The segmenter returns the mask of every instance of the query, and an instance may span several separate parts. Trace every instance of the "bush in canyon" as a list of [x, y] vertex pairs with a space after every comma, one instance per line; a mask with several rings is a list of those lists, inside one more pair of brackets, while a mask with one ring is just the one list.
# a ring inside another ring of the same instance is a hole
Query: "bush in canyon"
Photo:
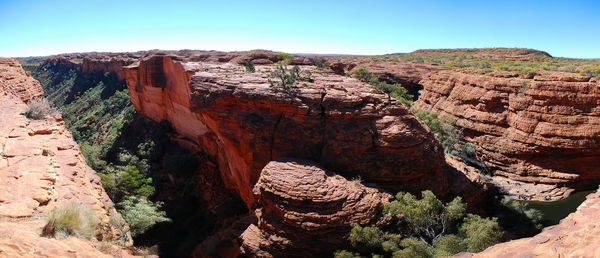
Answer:
[[172, 221], [166, 216], [166, 212], [160, 210], [162, 203], [154, 203], [149, 201], [144, 197], [139, 197], [131, 196], [124, 199], [121, 205], [121, 210], [120, 212], [122, 216], [129, 225], [132, 236], [136, 236], [143, 233], [153, 226], [158, 223]]
[[388, 101], [391, 101], [392, 97], [397, 100], [401, 102], [404, 106], [409, 107], [412, 103], [413, 95], [409, 94], [407, 89], [396, 83], [395, 84], [391, 84], [384, 82], [380, 82], [377, 78], [373, 78], [369, 81], [372, 87], [381, 92], [385, 93], [388, 97]]
[[459, 133], [450, 123], [444, 122], [438, 118], [437, 114], [433, 112], [419, 111], [420, 110], [411, 109], [412, 112], [422, 121], [426, 124], [431, 131], [442, 144], [445, 152], [449, 152], [455, 149], [455, 145], [458, 141]]
[[353, 77], [363, 82], [369, 82], [373, 77], [373, 75], [369, 72], [367, 68], [363, 66], [360, 66], [352, 70], [352, 73]]
[[48, 214], [48, 222], [43, 229], [43, 235], [50, 236], [54, 236], [58, 233], [65, 235], [71, 235], [88, 239], [96, 235], [96, 228], [99, 224], [99, 220], [93, 210], [89, 206], [85, 206], [79, 203], [73, 202], [68, 203], [55, 208]]
[[347, 238], [352, 246], [352, 251], [339, 251], [335, 253], [335, 257], [352, 257], [369, 254], [376, 256], [411, 257], [433, 257], [450, 256], [463, 251], [478, 252], [498, 242], [503, 237], [503, 232], [498, 223], [496, 218], [483, 218], [477, 215], [466, 213], [467, 206], [459, 196], [445, 205], [430, 191], [423, 191], [421, 200], [409, 193], [398, 193], [395, 200], [384, 206], [384, 212], [396, 220], [391, 225], [380, 229], [376, 226], [360, 226], [354, 223]]
[[135, 195], [147, 197], [152, 195], [155, 190], [152, 184], [152, 178], [144, 177], [135, 166], [127, 166], [125, 169], [113, 172], [111, 170], [119, 168], [109, 168], [107, 173], [99, 173], [99, 176], [106, 191], [114, 202], [119, 202], [124, 197]]

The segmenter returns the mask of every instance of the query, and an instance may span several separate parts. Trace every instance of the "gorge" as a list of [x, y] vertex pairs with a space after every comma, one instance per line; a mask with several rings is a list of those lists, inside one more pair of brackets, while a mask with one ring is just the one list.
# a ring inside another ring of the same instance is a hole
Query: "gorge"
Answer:
[[[80, 74], [74, 80], [89, 80], [95, 76], [106, 75], [101, 94], [112, 95], [127, 89], [129, 103], [119, 102], [106, 114], [117, 113], [133, 104], [138, 116], [129, 124], [130, 134], [147, 135], [164, 120], [172, 127], [164, 135], [170, 144], [179, 146], [162, 149], [168, 154], [191, 155], [198, 162], [189, 174], [166, 173], [165, 164], [148, 158], [158, 198], [169, 209], [169, 201], [179, 194], [202, 200], [198, 213], [208, 214], [228, 199], [240, 211], [226, 215], [222, 225], [208, 230], [185, 250], [195, 256], [234, 255], [260, 256], [329, 255], [346, 244], [339, 236], [347, 233], [352, 223], [384, 225], [383, 205], [398, 191], [418, 192], [429, 189], [442, 199], [460, 196], [476, 209], [482, 209], [493, 188], [508, 196], [545, 201], [563, 199], [575, 190], [595, 188], [600, 184], [597, 168], [597, 129], [598, 79], [580, 74], [550, 71], [526, 77], [518, 73], [495, 73], [456, 69], [435, 63], [385, 60], [368, 57], [322, 57], [331, 67], [314, 66], [316, 57], [295, 56], [288, 62], [307, 74], [292, 89], [274, 85], [270, 73], [283, 58], [271, 51], [226, 52], [182, 50], [107, 54], [76, 54], [56, 56], [40, 60], [42, 66], [51, 64], [53, 69], [73, 70]], [[358, 80], [343, 75], [356, 67], [365, 67], [381, 81], [400, 83], [416, 96], [412, 109], [434, 113], [460, 130], [460, 144], [474, 144], [474, 159], [484, 162], [475, 164], [444, 153], [444, 148], [427, 126], [406, 107]], [[596, 197], [591, 195], [578, 211], [560, 224], [533, 238], [538, 250], [546, 250], [565, 234], [576, 239], [573, 220], [594, 224], [593, 220], [584, 222], [593, 213]], [[74, 103], [88, 88], [63, 88], [64, 104]], [[521, 50], [507, 50], [503, 55], [515, 54], [513, 60], [549, 58], [537, 52], [521, 54]], [[75, 122], [72, 129], [84, 134], [94, 121]], [[502, 246], [518, 245], [530, 240], [517, 240], [486, 250], [490, 253], [508, 249]], [[248, 59], [256, 65], [256, 72], [246, 72], [243, 65]], [[497, 50], [483, 50], [473, 55], [499, 55]], [[21, 89], [15, 95], [26, 101], [32, 98]], [[53, 94], [51, 86], [62, 79], [56, 79], [45, 86], [46, 94]], [[22, 60], [24, 67], [36, 75], [35, 67]], [[118, 142], [126, 138], [122, 132], [120, 138], [99, 140]], [[428, 56], [430, 52], [417, 52], [410, 57]], [[180, 193], [174, 186], [187, 189]]]

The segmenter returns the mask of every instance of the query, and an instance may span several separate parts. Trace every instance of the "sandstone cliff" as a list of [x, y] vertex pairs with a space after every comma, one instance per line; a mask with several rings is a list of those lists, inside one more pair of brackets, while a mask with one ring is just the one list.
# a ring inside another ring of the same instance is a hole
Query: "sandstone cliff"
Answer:
[[[9, 83], [0, 85], [0, 150], [0, 233], [0, 256], [107, 256], [94, 247], [104, 244], [70, 237], [61, 240], [41, 237], [42, 227], [47, 223], [46, 216], [53, 208], [72, 201], [90, 206], [99, 217], [102, 227], [100, 240], [121, 240], [127, 232], [126, 226], [120, 230], [111, 225], [110, 218], [124, 223], [113, 207], [112, 203], [101, 186], [99, 177], [87, 165], [69, 131], [65, 129], [60, 115], [40, 120], [29, 120], [23, 114], [28, 107], [23, 102], [43, 95], [39, 83], [27, 75], [13, 59], [2, 59], [0, 71], [17, 71], [7, 80], [4, 73], [0, 74], [0, 79]], [[106, 248], [118, 255], [127, 255], [121, 250], [107, 243]], [[131, 245], [130, 237], [126, 243]]]
[[415, 191], [431, 188], [441, 194], [447, 192], [447, 183], [441, 168], [443, 156], [439, 144], [423, 125], [405, 108], [394, 101], [390, 104], [384, 95], [377, 93], [368, 86], [354, 79], [336, 75], [325, 70], [317, 70], [313, 67], [302, 67], [312, 71], [313, 82], [300, 83], [300, 87], [288, 89], [269, 85], [269, 72], [274, 66], [257, 66], [257, 73], [246, 73], [240, 65], [234, 63], [204, 62], [181, 62], [175, 60], [196, 60], [200, 57], [184, 57], [157, 54], [148, 57], [124, 69], [132, 103], [139, 112], [157, 121], [168, 120], [178, 132], [190, 138], [217, 161], [223, 179], [228, 188], [237, 190], [248, 205], [256, 200], [251, 188], [258, 180], [261, 170], [269, 161], [282, 157], [296, 157], [316, 161], [326, 168], [336, 171], [348, 177], [360, 176], [368, 182], [378, 183], [381, 187], [394, 191], [402, 190]]
[[30, 73], [23, 70], [17, 60], [10, 58], [0, 58], [0, 94], [10, 94], [20, 99], [24, 102], [43, 96], [43, 91], [39, 82], [31, 77]]
[[453, 71], [440, 71], [432, 74], [420, 82], [424, 89], [418, 101], [414, 103], [413, 107], [420, 110], [432, 110], [462, 129], [464, 140], [477, 144], [478, 158], [495, 170], [496, 177], [494, 182], [516, 196], [520, 195], [530, 199], [546, 200], [563, 198], [573, 189], [581, 189], [597, 186], [600, 181], [600, 169], [597, 165], [600, 155], [598, 141], [600, 137], [600, 114], [595, 108], [600, 100], [600, 88], [597, 82], [582, 76], [565, 73], [556, 73], [545, 76], [538, 75], [533, 79], [509, 78], [501, 78], [484, 75], [467, 74]]

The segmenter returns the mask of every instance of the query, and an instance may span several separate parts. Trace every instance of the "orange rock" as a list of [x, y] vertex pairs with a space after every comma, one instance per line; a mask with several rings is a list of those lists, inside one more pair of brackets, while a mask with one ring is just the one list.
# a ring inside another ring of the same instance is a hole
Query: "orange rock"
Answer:
[[[124, 232], [115, 229], [109, 221], [111, 216], [118, 220], [122, 220], [101, 185], [95, 171], [88, 167], [70, 133], [59, 119], [51, 117], [41, 120], [29, 120], [23, 114], [27, 107], [23, 101], [36, 97], [31, 90], [17, 91], [13, 89], [28, 89], [32, 85], [40, 85], [23, 79], [19, 84], [12, 85], [10, 90], [0, 94], [0, 156], [0, 256], [77, 256], [100, 257], [104, 255], [90, 241], [71, 238], [60, 240], [41, 237], [41, 228], [47, 223], [46, 216], [53, 208], [66, 202], [75, 201], [90, 206], [97, 214], [105, 231], [101, 233], [101, 240], [121, 240], [128, 229], [124, 227]], [[0, 71], [20, 69], [20, 65], [0, 59]], [[0, 82], [5, 82], [6, 73], [0, 73]], [[133, 241], [129, 238], [124, 244], [131, 245]], [[116, 252], [123, 252], [115, 247]]]
[[[600, 182], [600, 167], [595, 165], [600, 157], [600, 114], [596, 107], [600, 100], [600, 86], [581, 76], [567, 73], [556, 73], [546, 76], [536, 76], [534, 80], [515, 78], [501, 78], [450, 71], [440, 71], [431, 74], [420, 82], [424, 89], [418, 101], [412, 106], [419, 110], [434, 110], [440, 117], [453, 121], [459, 128], [463, 128], [464, 139], [477, 145], [477, 154], [480, 160], [496, 170], [495, 174], [504, 178], [493, 181], [507, 190], [514, 189], [514, 186], [498, 183], [505, 182], [507, 178], [521, 184], [523, 189], [528, 189], [527, 198], [540, 200], [553, 199], [560, 199], [567, 196], [573, 189], [581, 189], [597, 186]], [[517, 195], [516, 191], [510, 191], [511, 194]]]
[[[195, 60], [201, 57], [156, 54], [125, 68], [125, 74], [131, 100], [137, 111], [157, 121], [168, 120], [178, 132], [194, 141], [218, 163], [223, 180], [228, 188], [237, 190], [249, 206], [254, 200], [251, 188], [257, 182], [261, 169], [270, 161], [279, 157], [298, 157], [318, 161], [326, 168], [331, 169], [350, 177], [358, 175], [391, 191], [405, 190], [418, 191], [434, 186], [436, 192], [444, 194], [447, 190], [447, 182], [442, 170], [443, 156], [439, 144], [423, 125], [405, 108], [393, 99], [391, 104], [385, 95], [377, 93], [369, 86], [355, 79], [312, 70], [313, 82], [299, 83], [301, 87], [286, 90], [277, 86], [270, 86], [268, 72], [246, 73], [243, 67], [234, 63], [180, 62], [175, 60]], [[257, 66], [257, 70], [271, 70], [273, 66]], [[309, 71], [315, 67], [303, 67]]]
[[243, 253], [250, 254], [255, 254], [260, 257], [299, 257], [328, 255], [334, 251], [343, 247], [344, 242], [343, 237], [349, 230], [352, 223], [363, 225], [383, 220], [381, 212], [384, 204], [392, 198], [391, 194], [383, 193], [374, 188], [364, 186], [360, 183], [349, 181], [332, 173], [328, 173], [316, 163], [304, 160], [294, 159], [281, 159], [267, 164], [263, 170], [259, 180], [254, 188], [254, 192], [258, 197], [258, 203], [262, 207], [255, 211], [258, 218], [258, 225], [250, 225], [241, 236]]
[[10, 58], [0, 58], [0, 95], [5, 94], [10, 94], [15, 96], [26, 102], [33, 99], [38, 98], [43, 96], [43, 91], [40, 83], [23, 70], [21, 66], [16, 59]]

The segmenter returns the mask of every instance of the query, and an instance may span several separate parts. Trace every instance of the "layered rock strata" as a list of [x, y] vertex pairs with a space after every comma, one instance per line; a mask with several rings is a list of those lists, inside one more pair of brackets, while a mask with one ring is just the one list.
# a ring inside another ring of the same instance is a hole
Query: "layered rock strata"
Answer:
[[177, 131], [193, 140], [217, 161], [223, 180], [228, 188], [237, 190], [248, 204], [255, 202], [252, 187], [258, 180], [261, 170], [269, 161], [282, 157], [295, 157], [317, 161], [323, 166], [349, 177], [357, 176], [393, 191], [403, 190], [414, 191], [431, 188], [440, 194], [447, 192], [447, 183], [441, 168], [443, 156], [439, 144], [422, 123], [417, 120], [408, 110], [394, 100], [390, 103], [385, 95], [377, 93], [368, 86], [352, 78], [339, 76], [325, 70], [318, 70], [313, 67], [302, 67], [312, 72], [311, 79], [300, 83], [298, 87], [286, 89], [270, 82], [269, 73], [274, 66], [257, 66], [257, 73], [246, 73], [243, 67], [234, 63], [215, 63], [181, 62], [175, 60], [194, 59], [165, 55], [152, 55], [124, 69], [132, 103], [139, 112], [157, 121], [168, 120]]
[[393, 197], [389, 194], [383, 193], [374, 188], [366, 187], [357, 181], [353, 182], [332, 173], [328, 173], [316, 163], [310, 161], [295, 159], [282, 159], [268, 163], [263, 169], [259, 180], [254, 188], [254, 193], [259, 196], [258, 203], [261, 207], [256, 212], [258, 219], [258, 224], [249, 226], [241, 236], [243, 253], [253, 256], [266, 257], [300, 257], [328, 255], [337, 249], [342, 248], [344, 243], [344, 237], [353, 222], [362, 225], [385, 221], [381, 216], [383, 205]]
[[25, 102], [27, 102], [33, 99], [38, 98], [43, 96], [43, 91], [39, 82], [33, 78], [29, 72], [24, 71], [18, 61], [12, 58], [0, 58], [0, 94], [10, 94], [20, 99]]
[[510, 78], [501, 78], [484, 75], [467, 74], [453, 71], [440, 71], [431, 74], [420, 82], [424, 89], [418, 101], [412, 106], [419, 110], [436, 112], [443, 119], [453, 122], [462, 132], [463, 140], [473, 143], [477, 146], [477, 156], [495, 171], [494, 183], [505, 189], [513, 196], [529, 199], [548, 200], [560, 199], [567, 196], [573, 189], [583, 189], [597, 186], [600, 181], [600, 140], [600, 111], [596, 108], [600, 102], [600, 89], [598, 82], [582, 76], [566, 73], [556, 73], [544, 76], [539, 75], [532, 79]]

